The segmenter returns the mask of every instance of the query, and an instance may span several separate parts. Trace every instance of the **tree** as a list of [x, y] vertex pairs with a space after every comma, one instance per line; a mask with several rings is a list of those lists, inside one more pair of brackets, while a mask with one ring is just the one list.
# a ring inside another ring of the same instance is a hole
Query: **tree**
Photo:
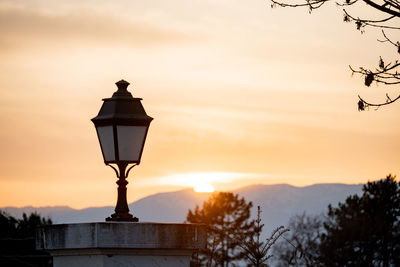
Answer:
[[52, 258], [48, 253], [41, 251], [36, 251], [35, 244], [35, 232], [38, 227], [52, 224], [51, 219], [42, 218], [38, 213], [31, 213], [29, 216], [24, 213], [22, 219], [17, 219], [4, 212], [0, 211], [0, 266], [30, 266], [47, 267], [52, 266]]
[[[340, 3], [336, 2], [338, 6], [343, 7], [344, 16], [343, 18], [344, 22], [354, 22], [358, 31], [364, 34], [366, 27], [379, 28], [382, 30], [382, 39], [377, 41], [387, 43], [393, 46], [400, 55], [400, 41], [391, 39], [394, 37], [387, 36], [389, 32], [398, 39], [400, 28], [400, 0], [344, 0]], [[400, 85], [400, 61], [397, 60], [387, 63], [379, 56], [378, 66], [374, 69], [359, 67], [357, 70], [350, 66], [351, 74], [361, 74], [364, 78], [364, 84], [369, 87], [374, 80], [377, 84], [394, 85]], [[299, 0], [287, 1], [271, 0], [271, 7], [307, 7], [310, 13], [314, 10], [333, 0]], [[400, 99], [400, 94], [393, 98], [386, 94], [386, 101], [379, 103], [372, 103], [368, 102], [359, 96], [358, 107], [360, 111], [370, 106], [378, 108], [382, 106], [390, 104]], [[374, 14], [369, 18], [361, 18], [350, 13], [349, 8], [353, 10], [360, 9], [362, 2], [370, 9], [368, 14]]]
[[321, 235], [323, 228], [323, 216], [314, 215], [314, 216], [303, 214], [293, 216], [289, 221], [289, 226], [290, 232], [289, 236], [284, 236], [274, 249], [274, 253], [278, 257], [277, 266], [287, 267], [288, 266], [320, 266], [319, 261], [319, 250]]
[[45, 218], [36, 213], [31, 213], [29, 216], [24, 212], [22, 219], [17, 219], [2, 211], [0, 211], [0, 238], [31, 238], [35, 237], [35, 232], [38, 227], [52, 224], [52, 220], [49, 218]]
[[328, 219], [324, 225], [326, 233], [321, 235], [320, 258], [323, 266], [400, 266], [400, 182], [396, 181], [394, 176], [388, 175], [386, 178], [375, 182], [369, 182], [363, 186], [363, 196], [356, 195], [350, 196], [336, 208], [329, 206]]
[[269, 254], [272, 248], [279, 239], [285, 233], [290, 231], [283, 226], [278, 227], [271, 233], [270, 237], [265, 240], [265, 242], [260, 239], [261, 235], [264, 224], [261, 223], [261, 216], [260, 218], [261, 210], [259, 205], [257, 208], [257, 217], [254, 228], [254, 235], [250, 236], [243, 236], [238, 242], [240, 247], [244, 250], [244, 254], [250, 263], [249, 266], [254, 267], [262, 267], [267, 266], [266, 261], [272, 257], [272, 254]]
[[16, 231], [18, 220], [13, 217], [2, 211], [0, 211], [0, 238], [4, 238], [14, 236], [16, 235]]
[[209, 199], [203, 203], [202, 209], [197, 205], [193, 211], [189, 210], [187, 216], [187, 221], [191, 223], [205, 223], [208, 227], [207, 249], [200, 254], [198, 260], [201, 263], [211, 267], [214, 261], [214, 266], [234, 266], [235, 262], [244, 259], [244, 254], [239, 248], [239, 240], [244, 236], [249, 236], [253, 235], [254, 221], [250, 219], [250, 210], [252, 206], [252, 202], [247, 202], [243, 197], [241, 198], [236, 194], [225, 192], [219, 192], [211, 195]]
[[274, 250], [279, 256], [278, 266], [384, 266], [400, 266], [400, 182], [396, 182], [395, 177], [389, 175], [384, 179], [373, 182], [369, 182], [363, 186], [363, 192], [361, 196], [355, 195], [349, 196], [344, 203], [339, 203], [336, 209], [329, 204], [327, 216], [314, 216], [298, 215], [290, 220], [289, 228], [291, 232], [290, 236], [284, 237], [285, 241], [280, 242]]
[[41, 226], [50, 225], [52, 224], [52, 220], [49, 218], [45, 219], [47, 218], [42, 217], [37, 213], [32, 213], [28, 216], [27, 214], [23, 213], [23, 215], [22, 219], [18, 220], [17, 229], [17, 235], [21, 237], [34, 237], [35, 235], [36, 229]]

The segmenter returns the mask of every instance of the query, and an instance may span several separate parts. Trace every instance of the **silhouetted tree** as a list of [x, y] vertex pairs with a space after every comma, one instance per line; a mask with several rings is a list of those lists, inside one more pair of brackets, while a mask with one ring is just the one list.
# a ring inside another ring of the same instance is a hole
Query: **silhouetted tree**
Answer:
[[[400, 32], [400, 4], [399, 0], [343, 0], [340, 2], [335, 2], [338, 6], [343, 7], [344, 16], [343, 20], [346, 22], [354, 22], [358, 31], [364, 33], [367, 27], [379, 28], [382, 29], [382, 39], [377, 41], [387, 43], [393, 46], [399, 55], [400, 53], [400, 44], [399, 40], [393, 40], [393, 36], [398, 39]], [[395, 85], [400, 85], [400, 64], [399, 60], [387, 63], [380, 56], [377, 68], [372, 69], [361, 67], [358, 69], [350, 68], [353, 74], [361, 74], [364, 78], [364, 84], [369, 87], [374, 81], [378, 84]], [[314, 10], [319, 8], [329, 2], [333, 2], [333, 0], [297, 0], [289, 1], [271, 0], [271, 7], [307, 7], [310, 13]], [[392, 98], [386, 93], [386, 101], [379, 103], [369, 103], [359, 96], [358, 109], [363, 110], [369, 106], [378, 107], [392, 103], [400, 99], [400, 94]], [[368, 14], [372, 17], [362, 18], [351, 14], [353, 11], [362, 9], [367, 7], [370, 9]], [[348, 11], [351, 6], [352, 12]], [[392, 37], [388, 36], [389, 31]], [[361, 5], [362, 3], [367, 5]]]
[[208, 266], [234, 266], [236, 261], [243, 260], [245, 256], [239, 246], [239, 240], [245, 236], [252, 236], [254, 229], [254, 220], [250, 220], [250, 210], [252, 206], [252, 202], [247, 202], [243, 197], [241, 198], [236, 194], [225, 192], [219, 192], [211, 195], [209, 199], [203, 203], [202, 209], [197, 205], [193, 211], [189, 210], [187, 216], [187, 221], [191, 223], [205, 223], [208, 227], [208, 240], [207, 249], [201, 253], [198, 257], [199, 262]]
[[4, 238], [16, 236], [16, 231], [18, 222], [17, 219], [13, 217], [2, 211], [0, 211], [0, 238]]
[[395, 181], [395, 177], [389, 175], [384, 179], [373, 182], [369, 182], [363, 186], [363, 192], [361, 196], [355, 195], [349, 196], [344, 203], [339, 203], [336, 209], [329, 204], [327, 216], [312, 216], [300, 215], [291, 219], [289, 227], [291, 231], [290, 236], [284, 237], [285, 241], [280, 242], [274, 250], [279, 256], [278, 266], [384, 266], [400, 266], [400, 182]]
[[320, 266], [319, 259], [320, 254], [319, 250], [321, 235], [323, 228], [323, 215], [317, 216], [306, 215], [304, 212], [303, 214], [293, 216], [289, 221], [288, 229], [290, 229], [289, 235], [285, 235], [281, 241], [274, 247], [274, 253], [277, 258], [276, 264], [280, 267], [295, 266]]
[[259, 205], [257, 208], [257, 218], [255, 222], [254, 230], [254, 234], [249, 236], [243, 236], [238, 242], [239, 246], [244, 250], [244, 254], [249, 262], [250, 262], [249, 267], [264, 267], [268, 266], [265, 262], [273, 256], [269, 252], [281, 236], [289, 230], [282, 226], [275, 229], [271, 234], [269, 238], [266, 238], [265, 243], [261, 238], [262, 229], [264, 225], [261, 222], [261, 218], [260, 216], [261, 210]]
[[17, 219], [0, 210], [0, 266], [11, 266], [15, 267], [30, 266], [47, 267], [52, 266], [52, 259], [50, 255], [42, 251], [36, 251], [35, 246], [35, 232], [38, 227], [52, 224], [51, 219], [42, 218], [38, 213], [31, 213], [29, 216], [24, 213], [22, 219]]
[[320, 250], [320, 260], [324, 266], [400, 266], [400, 183], [395, 180], [395, 177], [388, 175], [386, 178], [375, 182], [369, 182], [363, 186], [363, 196], [354, 195], [347, 198], [345, 203], [340, 203], [336, 209], [329, 205], [328, 218], [324, 225], [326, 233], [322, 234]]
[[52, 220], [49, 218], [45, 218], [36, 213], [32, 213], [28, 216], [27, 214], [23, 213], [23, 215], [22, 219], [18, 220], [17, 229], [17, 235], [21, 237], [34, 237], [35, 235], [36, 229], [41, 226], [50, 225], [52, 224]]
[[0, 238], [9, 238], [7, 237], [16, 238], [31, 238], [35, 237], [35, 232], [38, 227], [52, 224], [52, 220], [49, 218], [45, 218], [36, 213], [32, 213], [28, 216], [27, 214], [23, 213], [22, 219], [17, 219], [2, 211], [0, 211]]

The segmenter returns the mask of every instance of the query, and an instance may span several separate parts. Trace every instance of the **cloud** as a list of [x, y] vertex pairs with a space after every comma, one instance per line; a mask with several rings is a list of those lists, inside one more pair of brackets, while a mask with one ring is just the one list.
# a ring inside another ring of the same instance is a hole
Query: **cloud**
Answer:
[[170, 27], [155, 22], [137, 19], [130, 19], [118, 18], [110, 14], [103, 12], [85, 9], [61, 13], [47, 12], [43, 10], [5, 4], [0, 4], [0, 30], [2, 34], [0, 38], [0, 43], [2, 47], [10, 48], [10, 44], [16, 48], [27, 47], [32, 47], [32, 45], [39, 45], [46, 49], [50, 46], [70, 45], [71, 43], [81, 45], [84, 43], [96, 43], [96, 45], [115, 44], [120, 44], [131, 47], [148, 47], [164, 45], [172, 43], [186, 42], [195, 39], [192, 35], [182, 30]]
[[263, 176], [259, 174], [249, 173], [225, 172], [199, 172], [197, 173], [182, 173], [163, 176], [159, 177], [155, 177], [150, 181], [142, 180], [138, 182], [141, 184], [150, 184], [156, 182], [157, 184], [168, 185], [174, 185], [186, 187], [191, 187], [195, 186], [199, 184], [215, 184], [225, 184], [233, 182], [239, 179], [250, 178], [257, 178]]

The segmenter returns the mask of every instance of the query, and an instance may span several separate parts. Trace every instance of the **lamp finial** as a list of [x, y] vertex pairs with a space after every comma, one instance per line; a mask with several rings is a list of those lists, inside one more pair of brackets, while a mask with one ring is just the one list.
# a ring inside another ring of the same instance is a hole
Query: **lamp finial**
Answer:
[[130, 83], [122, 79], [123, 80], [121, 80], [117, 82], [116, 81], [117, 88], [118, 86], [118, 91], [127, 91], [127, 87], [131, 84]]

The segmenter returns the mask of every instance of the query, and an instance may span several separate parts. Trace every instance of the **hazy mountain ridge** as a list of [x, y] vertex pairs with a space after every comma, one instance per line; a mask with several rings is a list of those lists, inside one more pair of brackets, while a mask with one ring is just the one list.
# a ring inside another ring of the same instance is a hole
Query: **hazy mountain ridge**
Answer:
[[242, 188], [235, 191], [247, 199], [253, 201], [253, 208], [252, 215], [256, 217], [256, 208], [259, 204], [262, 210], [262, 220], [265, 225], [264, 229], [268, 232], [281, 225], [286, 225], [291, 216], [304, 213], [311, 214], [318, 214], [325, 213], [329, 204], [335, 206], [340, 202], [344, 202], [348, 195], [360, 194], [362, 190], [362, 184], [357, 185], [335, 184], [319, 184], [303, 187], [297, 187], [285, 184], [279, 184], [277, 185], [258, 185], [255, 189], [253, 186], [246, 188]]
[[[282, 225], [286, 225], [291, 216], [305, 212], [309, 214], [318, 214], [326, 212], [328, 204], [336, 206], [339, 202], [343, 202], [349, 195], [361, 193], [362, 188], [362, 184], [355, 185], [337, 184], [319, 184], [303, 187], [297, 187], [286, 184], [278, 184], [276, 185], [255, 185], [240, 188], [232, 191], [247, 199], [245, 200], [253, 202], [253, 208], [252, 215], [256, 217], [256, 206], [261, 206], [265, 232], [268, 233], [277, 226]], [[184, 222], [189, 209], [194, 209], [196, 205], [201, 205], [210, 195], [210, 193], [196, 193], [191, 189], [179, 190], [181, 191], [162, 193], [151, 195], [134, 202], [129, 205], [130, 211], [142, 221], [163, 222]], [[37, 208], [29, 206], [20, 208], [10, 207], [5, 207], [0, 209], [16, 217], [21, 217], [23, 212], [28, 213], [37, 212], [43, 216], [52, 218], [55, 223], [73, 223], [103, 221], [107, 217], [113, 213], [114, 206], [88, 208], [77, 210], [67, 206], [41, 207]]]

